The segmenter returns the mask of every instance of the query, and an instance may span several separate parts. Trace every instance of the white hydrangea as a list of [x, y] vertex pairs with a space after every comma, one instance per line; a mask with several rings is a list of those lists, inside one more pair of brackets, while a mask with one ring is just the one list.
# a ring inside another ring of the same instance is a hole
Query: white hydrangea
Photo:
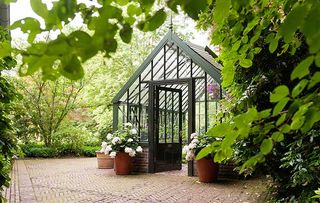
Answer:
[[190, 136], [191, 139], [193, 139], [198, 136], [197, 133], [192, 133]]
[[132, 124], [128, 122], [129, 123], [126, 123], [124, 124], [126, 128], [132, 128], [133, 125]]
[[126, 141], [129, 142], [133, 142], [133, 140], [134, 139], [130, 138]]
[[194, 149], [198, 146], [197, 145], [196, 143], [191, 143], [187, 146], [189, 146], [189, 149]]
[[136, 148], [136, 152], [141, 153], [143, 150], [141, 146], [139, 146]]
[[133, 149], [129, 147], [125, 147], [124, 151], [127, 153], [131, 153], [133, 150]]
[[100, 151], [102, 154], [104, 152], [107, 146], [107, 143], [106, 142], [102, 142], [101, 147], [102, 147]]
[[116, 152], [112, 151], [114, 152], [111, 152], [109, 156], [112, 158], [115, 158], [116, 154]]
[[111, 140], [113, 137], [114, 136], [110, 133], [108, 133], [106, 137], [108, 139], [106, 140]]
[[137, 134], [137, 130], [134, 128], [130, 130], [130, 134], [135, 135]]
[[182, 150], [182, 152], [186, 154], [189, 150], [189, 147], [186, 145], [185, 145]]
[[195, 144], [199, 143], [199, 140], [196, 138], [194, 138], [191, 142], [191, 143], [195, 143]]
[[105, 154], [109, 154], [110, 151], [112, 151], [112, 149], [111, 145], [110, 145], [106, 146], [106, 147], [104, 151]]
[[189, 161], [194, 160], [195, 156], [195, 154], [191, 151], [189, 151], [186, 155], [186, 160]]
[[132, 150], [129, 154], [129, 156], [134, 157], [136, 155], [136, 151]]
[[121, 143], [121, 139], [118, 137], [114, 137], [112, 140], [112, 144], [114, 145], [118, 143]]

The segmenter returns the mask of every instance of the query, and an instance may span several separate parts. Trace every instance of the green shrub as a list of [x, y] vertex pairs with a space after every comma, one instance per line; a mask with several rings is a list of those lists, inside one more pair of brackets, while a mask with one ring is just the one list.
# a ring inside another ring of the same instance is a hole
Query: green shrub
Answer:
[[95, 157], [96, 155], [96, 151], [100, 150], [102, 148], [99, 146], [85, 146], [83, 147], [82, 147], [81, 151], [81, 155], [87, 157]]
[[21, 148], [22, 152], [24, 153], [26, 157], [48, 158], [57, 157], [58, 155], [58, 150], [52, 147], [45, 147], [44, 145], [38, 144], [32, 144], [28, 145], [22, 145]]
[[19, 152], [19, 157], [23, 157], [23, 155], [26, 157], [47, 158], [59, 157], [72, 156], [76, 156], [76, 157], [80, 156], [91, 157], [95, 157], [97, 153], [94, 153], [102, 147], [98, 146], [83, 146], [80, 148], [74, 148], [73, 146], [67, 145], [61, 145], [57, 147], [47, 147], [43, 144], [36, 143], [33, 143], [29, 144], [25, 144], [20, 146], [21, 150], [21, 152]]

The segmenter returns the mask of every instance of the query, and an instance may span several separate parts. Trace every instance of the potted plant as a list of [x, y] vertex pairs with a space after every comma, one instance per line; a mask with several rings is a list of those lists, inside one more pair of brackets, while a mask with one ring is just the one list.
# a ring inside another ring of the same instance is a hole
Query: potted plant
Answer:
[[139, 139], [137, 134], [137, 130], [133, 127], [131, 123], [126, 123], [124, 129], [123, 129], [116, 131], [112, 136], [111, 143], [110, 147], [108, 144], [108, 153], [112, 159], [113, 157], [114, 159], [114, 165], [115, 163], [114, 169], [116, 174], [119, 175], [127, 175], [131, 173], [133, 169], [133, 158], [135, 157], [136, 153], [139, 153], [143, 151], [142, 147], [140, 146], [139, 145]]
[[[215, 163], [213, 160], [213, 156], [214, 155], [210, 154], [209, 155], [196, 161], [197, 170], [199, 179], [200, 182], [204, 182], [207, 183], [216, 181], [218, 176], [219, 168], [219, 164]], [[195, 159], [197, 155], [201, 150], [202, 149], [210, 144], [214, 141], [214, 138], [210, 136], [204, 135], [200, 135], [199, 137], [196, 133], [192, 133], [194, 134], [191, 134], [191, 141], [189, 145], [184, 146], [183, 151], [186, 155], [185, 157], [187, 161], [195, 160]]]
[[111, 149], [110, 148], [112, 136], [113, 135], [109, 133], [106, 137], [106, 141], [103, 141], [101, 145], [101, 147], [102, 147], [100, 151], [96, 151], [96, 154], [98, 166], [99, 169], [112, 169], [114, 166], [114, 162], [113, 160], [108, 154]]

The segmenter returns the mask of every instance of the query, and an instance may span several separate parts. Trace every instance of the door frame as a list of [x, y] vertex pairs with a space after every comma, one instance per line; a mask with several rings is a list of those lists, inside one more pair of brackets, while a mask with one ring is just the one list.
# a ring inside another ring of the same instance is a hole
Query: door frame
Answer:
[[[188, 78], [186, 79], [180, 79], [157, 81], [149, 81], [149, 90], [148, 113], [148, 141], [149, 145], [148, 168], [148, 172], [152, 173], [156, 173], [155, 162], [156, 143], [155, 134], [155, 128], [154, 123], [156, 118], [154, 109], [155, 101], [155, 92], [156, 86], [162, 85], [179, 84], [188, 84], [188, 144], [191, 141], [190, 136], [195, 130], [195, 78]], [[188, 176], [194, 176], [194, 166], [193, 161], [188, 161]]]

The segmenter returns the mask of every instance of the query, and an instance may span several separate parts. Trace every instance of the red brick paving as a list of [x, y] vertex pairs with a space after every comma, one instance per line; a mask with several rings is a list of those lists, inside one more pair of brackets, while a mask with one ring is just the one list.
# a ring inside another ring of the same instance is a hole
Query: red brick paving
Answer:
[[264, 187], [263, 179], [249, 180], [226, 180], [216, 183], [206, 184], [197, 182], [197, 177], [187, 177], [185, 169], [180, 172], [175, 172], [152, 174], [144, 174], [125, 176], [115, 176], [113, 169], [97, 169], [96, 158], [75, 158], [73, 159], [43, 159], [19, 160], [15, 162], [12, 174], [12, 181], [11, 186], [6, 192], [9, 202], [15, 202], [30, 203], [37, 202], [41, 203], [58, 202], [116, 202], [189, 202], [227, 202], [259, 202], [260, 193]]

